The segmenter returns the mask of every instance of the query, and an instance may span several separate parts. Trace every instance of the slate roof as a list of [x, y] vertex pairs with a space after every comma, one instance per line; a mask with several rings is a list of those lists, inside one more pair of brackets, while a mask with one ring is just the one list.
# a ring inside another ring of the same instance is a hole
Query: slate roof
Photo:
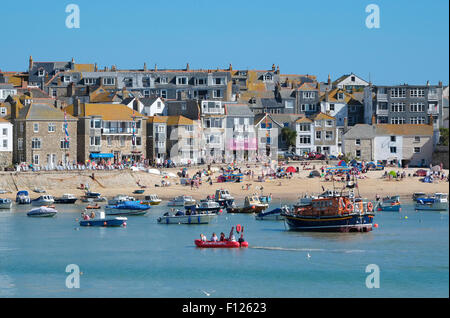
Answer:
[[249, 108], [247, 104], [230, 104], [224, 103], [225, 109], [226, 114], [229, 116], [234, 116], [249, 117], [253, 117], [254, 115], [250, 108]]
[[[51, 105], [43, 103], [31, 103], [31, 104], [23, 107], [19, 110], [18, 119], [32, 120], [43, 121], [49, 121], [53, 120], [58, 121], [64, 121], [64, 112], [58, 109]], [[67, 113], [67, 120], [72, 121], [76, 120], [76, 118]]]
[[374, 125], [362, 124], [356, 124], [348, 131], [343, 135], [345, 139], [370, 139], [375, 137], [376, 133], [376, 126]]

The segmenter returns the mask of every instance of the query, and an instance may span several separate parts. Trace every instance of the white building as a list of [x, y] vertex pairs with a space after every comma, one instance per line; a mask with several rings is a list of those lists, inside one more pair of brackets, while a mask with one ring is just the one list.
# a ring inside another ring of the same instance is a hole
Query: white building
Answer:
[[10, 84], [0, 83], [0, 102], [4, 101], [9, 95], [13, 96], [17, 95], [17, 88], [16, 90], [12, 84]]
[[13, 125], [8, 121], [0, 117], [0, 170], [12, 164], [13, 139]]

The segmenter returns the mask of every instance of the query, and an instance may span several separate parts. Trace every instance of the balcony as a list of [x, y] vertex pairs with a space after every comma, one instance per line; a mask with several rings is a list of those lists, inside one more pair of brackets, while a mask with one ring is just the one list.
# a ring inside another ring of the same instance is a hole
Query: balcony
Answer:
[[[133, 133], [133, 128], [117, 128], [113, 127], [111, 128], [103, 128], [102, 130], [102, 134], [107, 135], [132, 135]], [[135, 135], [140, 135], [141, 131], [140, 132], [140, 128], [135, 128]]]
[[428, 93], [428, 100], [438, 101], [438, 94], [436, 93]]
[[101, 152], [102, 148], [101, 145], [90, 145], [89, 148], [89, 152]]
[[439, 115], [439, 109], [437, 108], [429, 108], [427, 112], [430, 116], [430, 114], [435, 115]]
[[384, 116], [388, 116], [389, 110], [387, 109], [381, 109], [377, 108], [376, 113], [376, 115]]
[[379, 101], [385, 101], [389, 100], [387, 98], [387, 94], [377, 93], [376, 95], [376, 99]]

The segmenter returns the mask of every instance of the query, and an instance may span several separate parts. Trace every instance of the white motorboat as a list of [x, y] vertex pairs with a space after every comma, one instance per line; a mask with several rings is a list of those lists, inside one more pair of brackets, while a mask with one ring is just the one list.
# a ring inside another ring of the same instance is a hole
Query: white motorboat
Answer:
[[208, 200], [201, 200], [199, 204], [197, 204], [190, 206], [186, 205], [185, 208], [186, 210], [204, 212], [210, 212], [219, 213], [221, 209], [221, 207], [219, 203], [215, 201], [206, 199]]
[[157, 222], [161, 224], [209, 224], [211, 220], [218, 216], [216, 213], [204, 212], [200, 212], [186, 213], [180, 210], [175, 213], [171, 213], [167, 212], [162, 216], [157, 219]]
[[174, 198], [173, 200], [169, 201], [168, 206], [191, 206], [196, 204], [196, 200], [193, 199], [192, 196], [182, 195]]
[[31, 202], [31, 200], [28, 191], [18, 191], [16, 195], [16, 203], [19, 204], [30, 204]]
[[266, 212], [263, 211], [257, 214], [255, 217], [256, 220], [267, 220], [278, 221], [283, 220], [286, 218], [282, 215], [280, 214], [284, 213], [288, 213], [289, 212], [289, 208], [286, 206], [282, 206], [284, 207], [279, 208]]
[[427, 198], [418, 198], [416, 202], [415, 207], [417, 210], [423, 210], [440, 211], [444, 210], [444, 211], [448, 209], [448, 194], [444, 193], [436, 193], [432, 196]]
[[143, 201], [140, 201], [144, 204], [155, 205], [159, 205], [162, 201], [158, 196], [157, 194], [150, 194], [152, 195], [147, 195], [145, 196]]
[[32, 205], [41, 206], [49, 205], [54, 203], [54, 199], [53, 196], [49, 195], [43, 195], [38, 198], [31, 201]]
[[122, 203], [128, 201], [135, 201], [135, 198], [133, 197], [121, 194], [114, 196], [113, 198], [108, 200], [108, 205], [114, 205]]
[[49, 207], [44, 206], [40, 206], [42, 207], [35, 208], [31, 210], [27, 213], [28, 216], [33, 217], [52, 217], [57, 214], [57, 210]]
[[6, 199], [0, 198], [0, 209], [10, 209], [12, 205], [12, 201], [10, 199]]

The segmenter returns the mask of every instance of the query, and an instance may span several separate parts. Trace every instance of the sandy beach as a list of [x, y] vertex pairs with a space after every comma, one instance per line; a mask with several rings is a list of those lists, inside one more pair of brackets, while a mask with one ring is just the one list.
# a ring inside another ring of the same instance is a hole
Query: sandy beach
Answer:
[[[209, 185], [206, 181], [207, 177], [203, 177], [203, 183], [197, 188], [180, 184], [180, 177], [174, 177], [164, 178], [160, 176], [141, 171], [122, 170], [118, 171], [101, 171], [37, 172], [1, 172], [0, 177], [0, 190], [11, 191], [0, 195], [0, 197], [14, 199], [18, 190], [28, 190], [32, 199], [41, 195], [32, 191], [36, 188], [45, 189], [46, 193], [58, 197], [65, 193], [70, 193], [79, 197], [83, 195], [84, 191], [77, 188], [82, 184], [89, 184], [91, 191], [100, 192], [102, 196], [112, 197], [118, 194], [125, 194], [140, 198], [146, 195], [155, 193], [164, 200], [169, 200], [178, 195], [191, 195], [198, 200], [214, 193], [216, 189], [222, 188], [227, 189], [236, 199], [241, 200], [246, 196], [255, 193], [261, 194], [261, 186], [264, 194], [272, 194], [274, 200], [295, 200], [304, 193], [315, 194], [323, 192], [323, 188], [333, 190], [333, 182], [324, 180], [324, 178], [307, 178], [311, 170], [302, 170], [302, 166], [298, 163], [290, 163], [295, 167], [299, 166], [299, 173], [294, 173], [292, 179], [282, 179], [266, 178], [265, 182], [257, 182], [257, 176], [261, 175], [261, 166], [251, 164], [250, 169], [254, 171], [254, 180], [249, 176], [244, 176], [244, 181], [240, 183], [218, 183], [217, 178], [221, 173], [216, 171], [213, 175], [213, 186]], [[385, 171], [370, 171], [363, 175], [364, 179], [358, 179], [358, 188], [361, 196], [370, 200], [375, 199], [376, 194], [381, 196], [394, 195], [399, 195], [404, 198], [410, 198], [414, 192], [423, 192], [431, 194], [438, 192], [448, 193], [448, 182], [439, 180], [432, 183], [424, 183], [420, 181], [421, 177], [411, 177], [417, 168], [401, 169], [391, 168], [395, 171], [405, 172], [407, 177], [401, 180], [390, 180], [381, 178]], [[146, 186], [144, 194], [140, 195], [132, 194], [138, 187], [138, 183]], [[188, 168], [189, 177], [201, 169], [207, 168], [202, 166]], [[160, 170], [169, 173], [177, 174], [182, 169], [176, 168]], [[346, 184], [342, 182], [334, 182], [334, 189], [339, 190]], [[161, 180], [169, 181], [171, 185], [166, 187], [161, 187]], [[321, 165], [316, 163], [315, 168], [320, 171]], [[242, 171], [249, 170], [245, 166], [241, 166]], [[449, 171], [444, 169], [444, 174], [448, 175]], [[95, 176], [95, 181], [91, 177], [93, 172]], [[246, 184], [251, 184], [246, 191]], [[392, 169], [386, 168], [387, 172]]]

